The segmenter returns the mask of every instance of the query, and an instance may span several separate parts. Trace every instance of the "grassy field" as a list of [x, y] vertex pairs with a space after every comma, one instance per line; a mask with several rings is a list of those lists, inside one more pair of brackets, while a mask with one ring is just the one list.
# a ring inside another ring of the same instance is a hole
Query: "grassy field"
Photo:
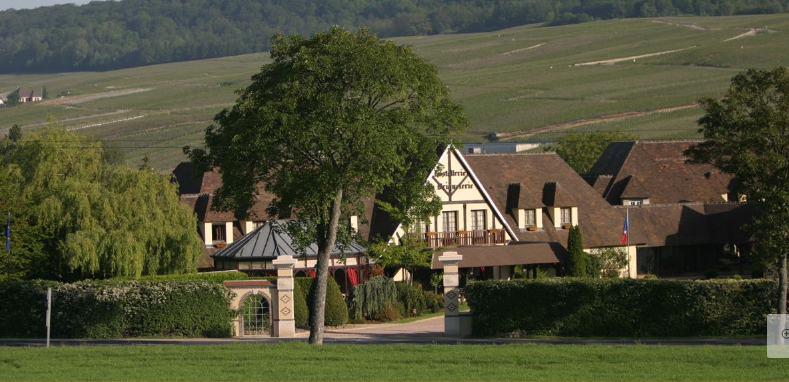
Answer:
[[710, 347], [603, 346], [591, 345], [470, 345], [466, 346], [430, 345], [327, 345], [316, 347], [301, 343], [249, 344], [205, 346], [168, 346], [5, 348], [0, 352], [0, 380], [32, 381], [49, 380], [107, 380], [118, 381], [161, 380], [260, 380], [349, 381], [364, 380], [429, 381], [570, 380], [591, 381], [603, 380], [662, 381], [771, 381], [786, 380], [789, 373], [783, 359], [767, 359], [765, 347]]
[[[464, 105], [472, 123], [466, 141], [479, 141], [493, 131], [503, 140], [553, 140], [569, 129], [629, 131], [645, 139], [697, 137], [695, 121], [702, 113], [694, 104], [700, 97], [721, 97], [734, 74], [746, 68], [767, 69], [789, 63], [789, 14], [773, 15], [724, 17], [694, 17], [614, 20], [556, 27], [527, 26], [485, 33], [400, 38], [395, 41], [412, 45], [417, 53], [434, 63], [457, 101]], [[166, 171], [184, 159], [180, 149], [184, 144], [200, 145], [204, 130], [216, 113], [232, 104], [236, 97], [234, 90], [247, 86], [250, 78], [268, 59], [268, 54], [260, 54], [160, 65], [107, 72], [0, 76], [0, 94], [14, 90], [16, 86], [35, 87], [46, 86], [53, 100], [0, 110], [0, 135], [16, 123], [28, 131], [51, 123], [113, 141], [126, 151], [129, 164], [136, 165], [147, 154], [153, 166]]]

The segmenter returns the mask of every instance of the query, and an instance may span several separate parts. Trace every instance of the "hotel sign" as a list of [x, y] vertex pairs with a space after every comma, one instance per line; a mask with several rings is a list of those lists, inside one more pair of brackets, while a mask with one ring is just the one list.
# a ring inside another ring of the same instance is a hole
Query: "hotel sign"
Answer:
[[436, 172], [432, 178], [436, 185], [437, 189], [447, 195], [448, 198], [451, 202], [453, 194], [459, 190], [468, 190], [475, 189], [474, 183], [469, 176], [466, 170], [462, 168], [458, 170], [453, 169], [453, 160], [454, 154], [448, 158], [448, 162], [445, 170]]

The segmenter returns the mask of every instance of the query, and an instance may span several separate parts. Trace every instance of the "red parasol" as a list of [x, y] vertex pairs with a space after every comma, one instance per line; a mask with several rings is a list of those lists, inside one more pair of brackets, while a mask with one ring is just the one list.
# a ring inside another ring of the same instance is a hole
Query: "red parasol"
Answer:
[[349, 268], [347, 271], [347, 275], [352, 286], [356, 286], [358, 283], [358, 273], [356, 269], [354, 268]]

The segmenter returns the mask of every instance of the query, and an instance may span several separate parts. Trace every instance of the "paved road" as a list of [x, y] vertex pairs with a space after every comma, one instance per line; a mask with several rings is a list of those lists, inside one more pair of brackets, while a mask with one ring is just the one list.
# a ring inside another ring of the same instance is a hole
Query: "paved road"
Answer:
[[[361, 344], [462, 344], [468, 345], [479, 344], [522, 344], [529, 343], [563, 345], [561, 344], [632, 345], [693, 346], [715, 345], [730, 346], [766, 346], [766, 338], [730, 339], [695, 339], [604, 340], [566, 339], [481, 338], [467, 338], [461, 339], [444, 337], [444, 323], [443, 316], [402, 324], [376, 324], [350, 325], [340, 328], [327, 328], [324, 334], [324, 343]], [[51, 346], [78, 346], [83, 345], [96, 346], [141, 345], [208, 345], [238, 343], [273, 343], [291, 341], [306, 341], [309, 335], [307, 331], [301, 331], [293, 338], [252, 337], [228, 339], [129, 339], [107, 340], [55, 339], [51, 340]], [[45, 340], [37, 339], [0, 339], [0, 346], [45, 346]]]

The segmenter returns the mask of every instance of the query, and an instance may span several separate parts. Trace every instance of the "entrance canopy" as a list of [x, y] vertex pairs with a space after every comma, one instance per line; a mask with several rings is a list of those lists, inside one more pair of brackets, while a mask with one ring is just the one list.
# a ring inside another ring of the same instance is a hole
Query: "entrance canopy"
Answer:
[[[469, 246], [452, 248], [446, 251], [455, 252], [463, 257], [457, 267], [466, 268], [492, 266], [503, 266], [537, 264], [552, 264], [560, 262], [565, 258], [566, 250], [558, 243], [529, 243], [500, 246]], [[440, 251], [433, 254], [431, 266], [432, 269], [442, 269], [443, 265], [438, 259], [445, 251]]]

